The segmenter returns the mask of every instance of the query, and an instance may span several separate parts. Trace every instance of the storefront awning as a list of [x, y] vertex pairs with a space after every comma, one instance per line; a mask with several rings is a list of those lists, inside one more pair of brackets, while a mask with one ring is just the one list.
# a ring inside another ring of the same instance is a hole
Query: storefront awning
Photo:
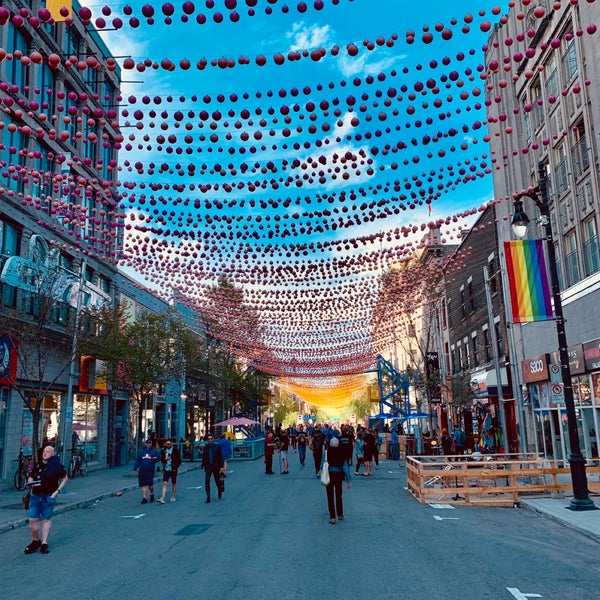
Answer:
[[[486, 401], [490, 396], [498, 397], [498, 383], [495, 369], [491, 370], [483, 370], [472, 373], [470, 384], [473, 395], [475, 401]], [[501, 377], [502, 393], [505, 398], [511, 395], [508, 386], [507, 374], [505, 368], [501, 368], [500, 373]]]

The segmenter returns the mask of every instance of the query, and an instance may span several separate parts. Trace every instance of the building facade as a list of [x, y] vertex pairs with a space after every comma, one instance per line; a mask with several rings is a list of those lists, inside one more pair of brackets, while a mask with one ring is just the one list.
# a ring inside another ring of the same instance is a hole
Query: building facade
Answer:
[[[28, 448], [34, 433], [30, 407], [41, 403], [38, 439], [60, 445], [66, 461], [75, 442], [91, 464], [97, 466], [126, 464], [132, 454], [130, 404], [127, 394], [111, 389], [99, 376], [103, 365], [92, 357], [74, 356], [81, 315], [89, 308], [123, 301], [128, 307], [128, 318], [134, 319], [140, 311], [164, 313], [169, 305], [116, 269], [123, 248], [124, 217], [117, 180], [117, 159], [122, 138], [119, 128], [120, 71], [102, 39], [78, 17], [79, 5], [74, 1], [70, 20], [39, 21], [38, 11], [45, 3], [40, 0], [19, 1], [5, 0], [0, 8], [0, 48], [4, 49], [0, 65], [0, 354], [0, 487], [10, 487], [20, 447]], [[167, 437], [181, 437], [185, 431], [185, 407], [181, 382], [174, 381], [156, 392], [142, 422], [145, 429]], [[42, 370], [34, 374], [27, 364], [27, 344], [37, 344], [46, 358]], [[44, 342], [31, 341], [18, 332], [18, 319], [29, 327], [37, 323], [44, 332]], [[42, 297], [50, 297], [52, 310], [43, 316], [40, 306]], [[16, 321], [17, 327], [9, 332], [7, 323]]]
[[[541, 162], [548, 176], [551, 221], [569, 350], [578, 367], [574, 372], [574, 390], [581, 445], [586, 457], [597, 456], [600, 401], [597, 361], [580, 359], [584, 348], [594, 354], [600, 337], [600, 255], [598, 241], [600, 202], [598, 171], [598, 124], [600, 116], [600, 66], [596, 58], [600, 47], [595, 31], [600, 15], [597, 3], [564, 3], [559, 7], [547, 0], [540, 0], [530, 5], [511, 8], [504, 22], [495, 28], [487, 44], [485, 80], [490, 144], [494, 165], [493, 173], [500, 241], [515, 239], [510, 227], [514, 196], [526, 191], [537, 195], [538, 166]], [[513, 363], [518, 365], [516, 393], [525, 423], [520, 435], [527, 450], [540, 452], [549, 457], [563, 459], [569, 452], [564, 396], [560, 392], [560, 376], [555, 374], [557, 362], [553, 356], [557, 349], [556, 324], [552, 321], [512, 324], [509, 317], [510, 346], [514, 349]], [[543, 227], [533, 225], [540, 213], [533, 201], [525, 196], [524, 208], [531, 220], [529, 237], [543, 238]], [[500, 243], [501, 265], [505, 265], [503, 251]]]

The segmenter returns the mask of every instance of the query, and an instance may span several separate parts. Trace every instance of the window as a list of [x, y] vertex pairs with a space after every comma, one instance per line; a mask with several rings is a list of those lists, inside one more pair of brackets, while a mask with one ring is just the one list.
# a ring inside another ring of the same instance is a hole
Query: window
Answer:
[[478, 338], [476, 333], [473, 333], [471, 339], [472, 350], [473, 362], [473, 366], [475, 367], [479, 366], [480, 362], [479, 355]]
[[547, 101], [550, 96], [558, 96], [559, 91], [558, 72], [555, 60], [553, 59], [546, 65], [545, 90], [545, 95]]
[[532, 139], [531, 122], [531, 120], [530, 113], [526, 112], [525, 114], [524, 112], [524, 124], [526, 135], [527, 142], [530, 143]]
[[594, 218], [591, 218], [583, 223], [583, 235], [584, 239], [583, 246], [585, 276], [589, 276], [594, 273], [600, 270], [600, 258], [598, 244], [598, 240], [596, 223]]
[[471, 368], [471, 363], [470, 348], [468, 338], [464, 338], [463, 340], [464, 348], [464, 355], [465, 359], [464, 368], [467, 369]]
[[566, 281], [566, 286], [569, 287], [577, 283], [580, 279], [578, 260], [578, 254], [577, 241], [575, 232], [571, 232], [565, 236], [564, 240], [565, 246], [565, 254], [564, 258]]
[[585, 171], [589, 168], [589, 160], [587, 140], [583, 122], [577, 124], [574, 132], [575, 142], [571, 149], [571, 153], [573, 168], [573, 173], [575, 180]]
[[578, 71], [577, 56], [576, 52], [575, 39], [573, 38], [566, 43], [566, 48], [561, 58], [562, 75], [565, 83], [569, 82], [577, 75]]
[[504, 342], [503, 337], [502, 330], [499, 317], [496, 317], [494, 324], [494, 328], [496, 337], [497, 347], [497, 357], [499, 358], [505, 355], [504, 348]]
[[[21, 232], [12, 225], [4, 221], [0, 220], [0, 268], [2, 268], [6, 259], [11, 256], [18, 256], [19, 254], [21, 239]], [[10, 308], [16, 308], [16, 288], [10, 285], [7, 285], [0, 282], [1, 292], [1, 302], [3, 306]]]
[[472, 313], [475, 311], [475, 303], [473, 287], [472, 278], [469, 278], [467, 285], [468, 298], [469, 312]]
[[467, 311], [465, 293], [464, 286], [462, 286], [460, 290], [460, 294], [461, 314], [462, 318], [465, 318], [467, 314]]
[[489, 332], [486, 326], [483, 330], [484, 353], [485, 362], [489, 362], [491, 359], [491, 345]]
[[532, 86], [531, 97], [531, 103], [533, 107], [533, 111], [532, 113], [534, 129], [538, 129], [544, 122], [544, 113], [542, 93], [540, 84], [538, 82]]
[[561, 144], [556, 151], [557, 162], [555, 170], [555, 184], [556, 192], [559, 196], [567, 190], [569, 186], [569, 171], [568, 160], [565, 148], [565, 144]]
[[[8, 81], [17, 86], [22, 90], [28, 83], [28, 78], [29, 69], [27, 69], [21, 60], [14, 59], [10, 61], [2, 61], [6, 66], [6, 74]], [[12, 25], [8, 25], [8, 29], [5, 50], [9, 53], [13, 54], [18, 50], [24, 55], [28, 56], [30, 53], [27, 40], [19, 30]]]
[[495, 259], [494, 255], [491, 255], [488, 259], [488, 274], [491, 294], [496, 294], [498, 291], [498, 286], [497, 281], [498, 273], [496, 272]]

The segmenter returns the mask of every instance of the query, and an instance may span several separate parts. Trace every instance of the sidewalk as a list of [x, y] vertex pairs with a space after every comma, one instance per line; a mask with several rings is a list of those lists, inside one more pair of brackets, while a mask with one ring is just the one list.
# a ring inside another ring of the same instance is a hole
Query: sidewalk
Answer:
[[[576, 530], [593, 539], [600, 541], [600, 510], [572, 511], [567, 508], [570, 504], [571, 497], [567, 496], [563, 498], [521, 498], [520, 503], [521, 507], [539, 513], [556, 522]], [[600, 509], [600, 497], [596, 496], [590, 496], [593, 503]]]
[[[60, 495], [54, 509], [54, 515], [91, 505], [116, 494], [129, 492], [138, 489], [137, 477], [132, 475], [132, 464], [109, 469], [90, 470], [85, 478], [79, 476], [69, 481]], [[15, 528], [21, 527], [27, 524], [26, 514], [21, 501], [24, 491], [9, 490], [0, 492], [0, 534]], [[200, 461], [190, 462], [184, 461], [179, 470], [179, 474], [201, 469]], [[155, 478], [155, 491], [159, 497], [162, 481], [162, 472], [157, 472]]]
[[[86, 478], [77, 477], [69, 482], [61, 494], [54, 510], [54, 515], [90, 505], [117, 494], [137, 490], [137, 477], [132, 476], [131, 465], [121, 467], [91, 471]], [[560, 498], [522, 498], [520, 503], [522, 508], [542, 514], [560, 524], [574, 529], [593, 539], [600, 540], [600, 510], [576, 512], [568, 509], [570, 497]], [[25, 525], [27, 521], [21, 500], [23, 493], [14, 490], [0, 492], [0, 534]], [[180, 474], [200, 469], [200, 461], [181, 463]], [[157, 473], [155, 479], [156, 490], [159, 491], [162, 479], [162, 473]], [[591, 498], [600, 509], [600, 497], [596, 496]]]

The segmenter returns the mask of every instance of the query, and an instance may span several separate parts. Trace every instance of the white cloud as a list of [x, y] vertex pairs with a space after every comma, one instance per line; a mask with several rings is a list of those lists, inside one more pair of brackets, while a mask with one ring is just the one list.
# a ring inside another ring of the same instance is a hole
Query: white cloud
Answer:
[[318, 26], [308, 27], [302, 22], [294, 24], [292, 31], [287, 33], [286, 36], [291, 42], [290, 51], [297, 51], [307, 49], [313, 49], [326, 46], [330, 43], [332, 29], [327, 25], [320, 27]]

